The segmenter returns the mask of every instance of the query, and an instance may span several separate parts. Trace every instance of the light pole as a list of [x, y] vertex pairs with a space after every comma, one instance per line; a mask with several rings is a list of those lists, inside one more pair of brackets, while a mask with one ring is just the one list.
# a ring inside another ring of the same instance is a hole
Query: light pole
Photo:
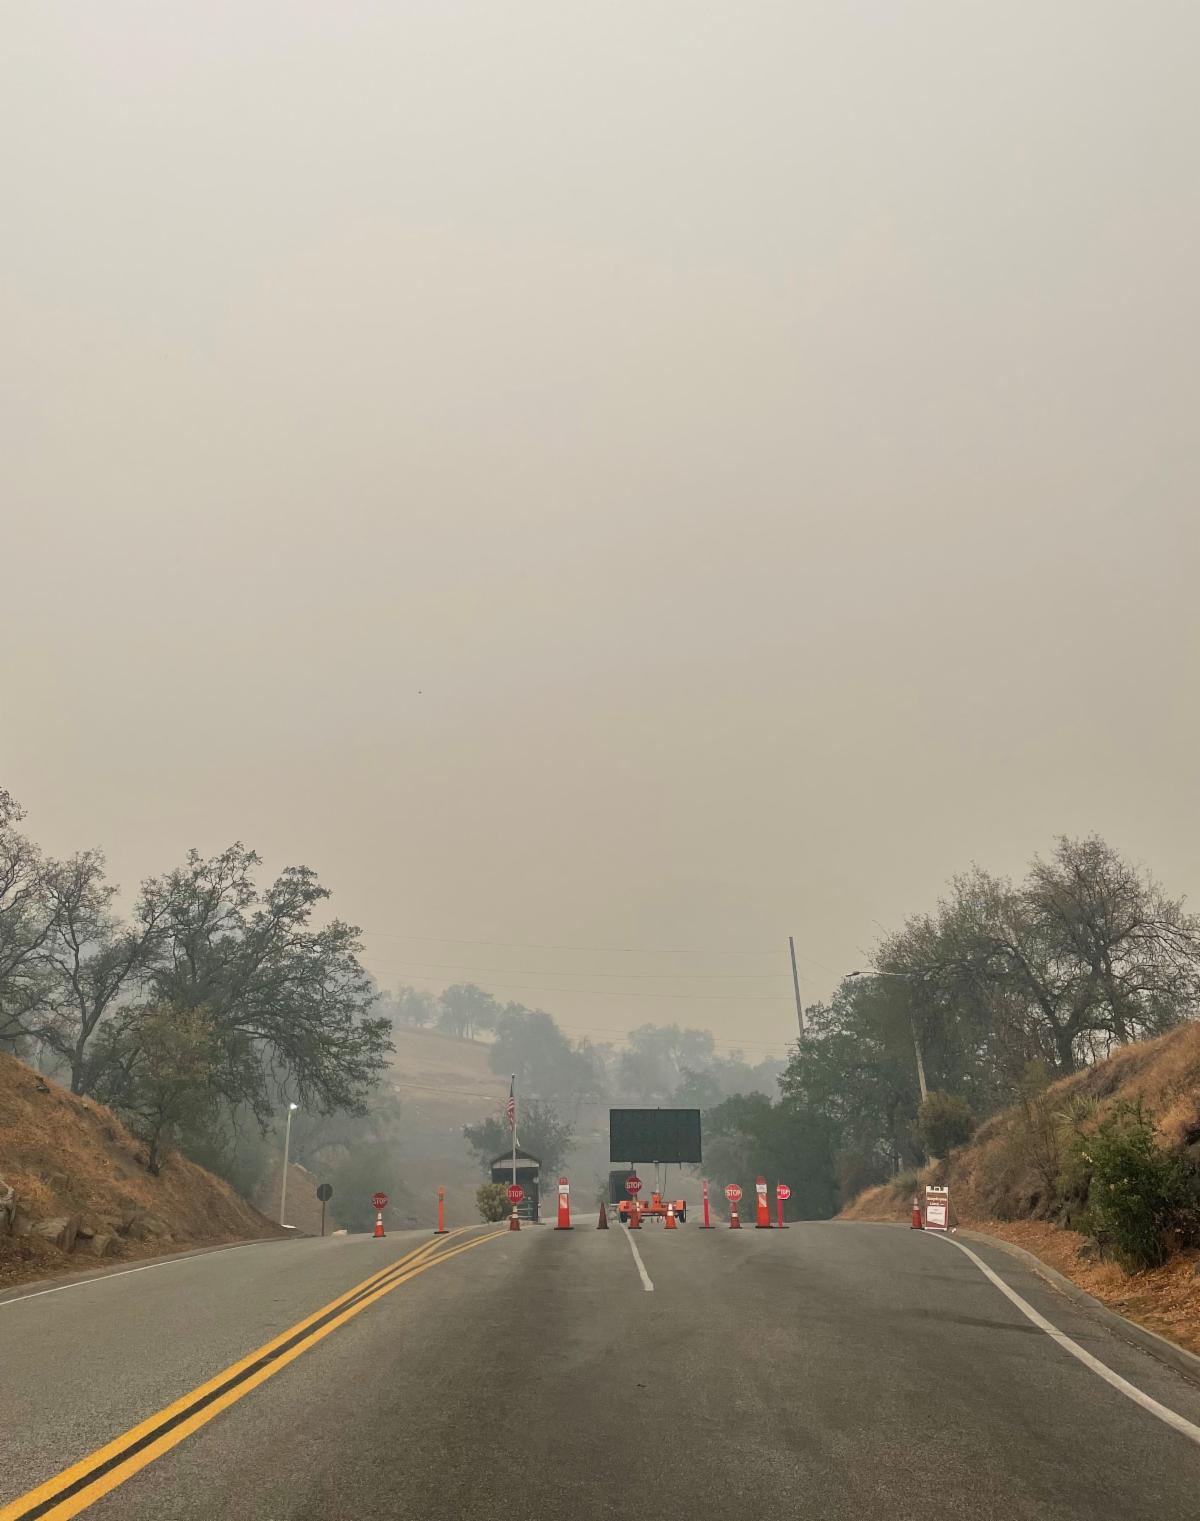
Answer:
[[[920, 1097], [923, 1104], [928, 1098], [928, 1094], [922, 1048], [916, 1025], [915, 1016], [910, 1005], [910, 1025], [913, 1041], [919, 1084]], [[856, 970], [848, 974], [847, 979], [865, 977], [896, 977], [907, 980], [923, 980], [922, 974], [916, 973]]]
[[287, 1175], [290, 1144], [290, 1134], [293, 1114], [300, 1107], [294, 1102], [289, 1102], [285, 1134], [279, 1224], [286, 1227], [286, 1205], [288, 1173]]

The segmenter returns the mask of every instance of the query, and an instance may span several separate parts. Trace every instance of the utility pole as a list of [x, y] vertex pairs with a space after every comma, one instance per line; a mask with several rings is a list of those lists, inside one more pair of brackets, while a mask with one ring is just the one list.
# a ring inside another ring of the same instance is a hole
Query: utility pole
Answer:
[[799, 1037], [803, 1039], [805, 1032], [804, 1016], [799, 983], [795, 950], [793, 937], [789, 935], [789, 947], [799, 1033]]

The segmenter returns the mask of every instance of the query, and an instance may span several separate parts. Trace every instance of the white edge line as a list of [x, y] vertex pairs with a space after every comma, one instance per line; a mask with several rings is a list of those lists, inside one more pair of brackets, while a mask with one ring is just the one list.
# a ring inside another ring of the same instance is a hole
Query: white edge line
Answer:
[[1200, 1427], [1155, 1400], [1106, 1365], [1057, 1328], [1005, 1282], [974, 1252], [958, 1240], [938, 1235], [939, 1239], [957, 1247], [975, 1264], [988, 1280], [1018, 1308], [1025, 1317], [1054, 1341], [1112, 1387], [1193, 1442], [1200, 1446]]
[[92, 1276], [69, 1283], [0, 1301], [0, 1310], [8, 1307], [51, 1294], [89, 1286], [148, 1270], [181, 1264], [205, 1256], [213, 1256], [232, 1249], [248, 1245], [269, 1244], [261, 1242], [232, 1242], [213, 1251], [195, 1251], [163, 1261], [156, 1261], [114, 1272], [99, 1272]]
[[654, 1292], [654, 1286], [648, 1274], [629, 1227], [621, 1227], [631, 1249], [645, 1292]]

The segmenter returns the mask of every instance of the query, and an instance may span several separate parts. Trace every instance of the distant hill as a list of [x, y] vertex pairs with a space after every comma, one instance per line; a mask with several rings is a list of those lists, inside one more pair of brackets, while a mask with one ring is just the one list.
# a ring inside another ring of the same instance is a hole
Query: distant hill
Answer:
[[462, 1128], [502, 1109], [508, 1094], [508, 1077], [494, 1073], [488, 1065], [489, 1046], [480, 1042], [460, 1040], [430, 1030], [397, 1030], [392, 1068], [385, 1081], [393, 1085], [401, 1101], [400, 1138], [404, 1179], [409, 1197], [404, 1206], [409, 1219], [397, 1223], [432, 1224], [438, 1185], [446, 1186], [448, 1218], [457, 1225], [477, 1220], [474, 1194], [484, 1177], [463, 1136]]
[[143, 1150], [108, 1108], [76, 1096], [12, 1056], [0, 1052], [0, 1285], [26, 1278], [191, 1247], [276, 1235], [279, 1230], [227, 1184], [177, 1153], [169, 1157], [158, 1176], [149, 1175], [141, 1159]]

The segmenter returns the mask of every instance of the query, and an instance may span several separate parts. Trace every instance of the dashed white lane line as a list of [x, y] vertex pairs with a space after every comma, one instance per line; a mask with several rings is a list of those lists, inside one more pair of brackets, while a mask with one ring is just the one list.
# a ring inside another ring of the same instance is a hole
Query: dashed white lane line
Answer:
[[1111, 1369], [1057, 1328], [996, 1274], [980, 1257], [961, 1242], [939, 1234], [937, 1238], [957, 1247], [975, 1264], [988, 1280], [1018, 1308], [1024, 1316], [1060, 1346], [1113, 1388], [1196, 1444], [1200, 1446], [1200, 1427], [1157, 1401]]
[[620, 1227], [627, 1240], [631, 1250], [644, 1288], [646, 1292], [654, 1292], [654, 1286], [648, 1274], [631, 1231], [628, 1227]]

